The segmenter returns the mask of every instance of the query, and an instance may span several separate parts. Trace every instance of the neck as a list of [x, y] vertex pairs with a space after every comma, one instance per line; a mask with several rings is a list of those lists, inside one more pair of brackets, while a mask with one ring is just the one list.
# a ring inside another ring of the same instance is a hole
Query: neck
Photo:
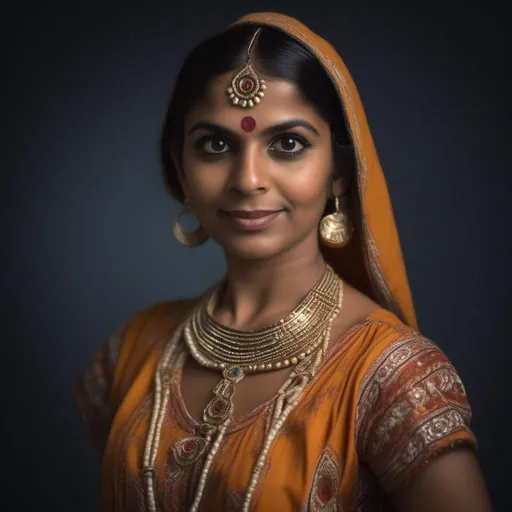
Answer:
[[325, 262], [315, 239], [314, 244], [310, 242], [311, 247], [305, 247], [308, 241], [286, 252], [272, 258], [257, 260], [240, 259], [226, 253], [227, 271], [227, 284], [214, 314], [215, 318], [221, 323], [238, 330], [255, 330], [276, 322], [287, 315], [300, 303], [321, 277], [325, 269]]

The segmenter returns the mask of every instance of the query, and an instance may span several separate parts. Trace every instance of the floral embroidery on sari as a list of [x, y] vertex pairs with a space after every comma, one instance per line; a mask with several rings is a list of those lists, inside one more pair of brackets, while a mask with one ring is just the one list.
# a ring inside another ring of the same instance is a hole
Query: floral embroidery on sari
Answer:
[[361, 384], [357, 415], [357, 446], [360, 459], [365, 462], [378, 478], [381, 486], [386, 489], [392, 488], [394, 483], [431, 456], [449, 436], [465, 439], [470, 445], [476, 446], [476, 441], [470, 429], [471, 411], [461, 379], [444, 353], [431, 341], [416, 333], [413, 337], [403, 338], [387, 347], [370, 368]]

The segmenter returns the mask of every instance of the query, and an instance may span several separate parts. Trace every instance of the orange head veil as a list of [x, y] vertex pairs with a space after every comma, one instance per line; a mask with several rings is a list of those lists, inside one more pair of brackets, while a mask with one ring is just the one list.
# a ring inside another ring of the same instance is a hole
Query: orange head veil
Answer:
[[[338, 94], [345, 117], [345, 123], [354, 148], [355, 162], [355, 174], [351, 187], [353, 213], [357, 229], [350, 243], [342, 249], [321, 248], [326, 260], [343, 279], [387, 309], [394, 312], [404, 323], [417, 328], [416, 318], [393, 212], [386, 183], [359, 95], [349, 72], [335, 49], [327, 42], [294, 18], [276, 13], [253, 13], [240, 18], [235, 24], [252, 24], [272, 27], [282, 31], [307, 47], [317, 58], [330, 78]], [[176, 193], [170, 188], [171, 194], [177, 197]]]

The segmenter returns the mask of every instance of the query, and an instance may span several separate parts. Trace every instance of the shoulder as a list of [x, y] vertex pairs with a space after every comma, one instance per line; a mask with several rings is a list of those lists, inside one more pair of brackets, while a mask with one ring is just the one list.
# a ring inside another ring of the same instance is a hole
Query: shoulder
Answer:
[[140, 369], [145, 365], [149, 357], [172, 333], [190, 309], [196, 304], [197, 298], [157, 302], [137, 311], [132, 315], [100, 344], [82, 373], [75, 381], [73, 390], [78, 407], [84, 421], [99, 444], [103, 442], [114, 411]]
[[198, 298], [185, 299], [157, 302], [134, 313], [118, 331], [117, 335], [119, 347], [117, 351], [117, 360], [111, 362], [116, 366], [113, 380], [114, 385], [123, 387], [122, 382], [134, 375], [141, 367], [153, 351], [159, 350], [197, 302]]
[[455, 401], [465, 400], [465, 391], [461, 378], [446, 354], [436, 343], [417, 330], [404, 324], [395, 314], [383, 309], [377, 309], [371, 316], [372, 333], [361, 356], [363, 360], [358, 399], [358, 414], [360, 418], [367, 416], [369, 412], [396, 399], [398, 395], [412, 401], [416, 407], [421, 406], [428, 397], [440, 393], [445, 393], [444, 398], [451, 396]]
[[393, 488], [435, 455], [460, 443], [470, 445], [476, 450], [476, 439], [470, 428], [472, 413], [463, 383], [457, 371], [447, 356], [436, 343], [414, 329], [404, 324], [393, 314], [384, 310], [377, 310], [372, 319], [373, 328], [375, 332], [364, 355], [365, 364], [358, 391], [356, 425], [358, 455], [379, 478], [383, 488], [388, 490]]
[[127, 327], [136, 328], [150, 324], [164, 324], [170, 321], [173, 322], [179, 321], [197, 302], [199, 298], [184, 298], [182, 299], [172, 300], [156, 302], [137, 311], [130, 317], [126, 325]]
[[393, 312], [383, 308], [377, 303], [348, 284], [344, 284], [344, 299], [340, 321], [343, 325], [343, 331], [349, 331], [352, 325], [358, 325], [365, 324], [366, 328], [363, 332], [364, 336], [359, 337], [357, 349], [357, 355], [360, 365], [361, 375], [365, 374], [367, 380], [372, 375], [376, 365], [400, 348], [404, 347], [401, 351], [416, 351], [427, 345], [432, 349], [437, 348], [435, 344], [424, 336], [416, 329], [406, 324]]
[[370, 390], [391, 388], [393, 383], [402, 385], [406, 382], [412, 387], [417, 380], [431, 373], [438, 375], [443, 375], [445, 370], [452, 372], [461, 387], [462, 383], [449, 359], [442, 349], [433, 341], [414, 328], [403, 323], [395, 314], [383, 309], [377, 309], [371, 314], [370, 318], [373, 329], [365, 351], [363, 355], [365, 362], [365, 369], [360, 388], [360, 402], [364, 402], [365, 397], [371, 394]]
[[376, 331], [380, 331], [380, 336], [376, 336], [373, 340], [366, 355], [366, 368], [360, 384], [358, 401], [359, 415], [363, 416], [378, 403], [386, 403], [395, 398], [396, 393], [405, 394], [412, 390], [410, 397], [418, 407], [426, 397], [436, 391], [447, 392], [453, 391], [458, 394], [466, 394], [462, 382], [457, 372], [447, 356], [437, 344], [412, 328], [376, 319]]
[[120, 330], [122, 339], [123, 347], [127, 348], [132, 344], [138, 341], [150, 340], [161, 335], [167, 334], [173, 330], [181, 321], [188, 312], [197, 302], [199, 298], [189, 298], [183, 299], [158, 302], [137, 311], [128, 319]]

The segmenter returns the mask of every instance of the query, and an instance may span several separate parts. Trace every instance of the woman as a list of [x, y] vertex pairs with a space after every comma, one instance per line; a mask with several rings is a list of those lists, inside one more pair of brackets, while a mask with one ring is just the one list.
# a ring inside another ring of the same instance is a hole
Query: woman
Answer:
[[297, 21], [281, 14], [252, 14], [195, 48], [181, 68], [165, 117], [161, 141], [162, 166], [169, 191], [200, 224], [195, 232], [186, 232], [178, 221], [173, 232], [184, 245], [197, 246], [210, 237], [224, 248], [228, 275], [199, 299], [161, 303], [138, 313], [99, 350], [93, 364], [76, 386], [76, 396], [83, 417], [103, 451], [102, 482], [103, 510], [137, 511], [212, 510], [312, 510], [487, 511], [491, 508], [475, 455], [476, 439], [470, 429], [471, 412], [460, 377], [441, 350], [419, 333], [386, 185], [357, 92], [348, 72], [333, 48]]

